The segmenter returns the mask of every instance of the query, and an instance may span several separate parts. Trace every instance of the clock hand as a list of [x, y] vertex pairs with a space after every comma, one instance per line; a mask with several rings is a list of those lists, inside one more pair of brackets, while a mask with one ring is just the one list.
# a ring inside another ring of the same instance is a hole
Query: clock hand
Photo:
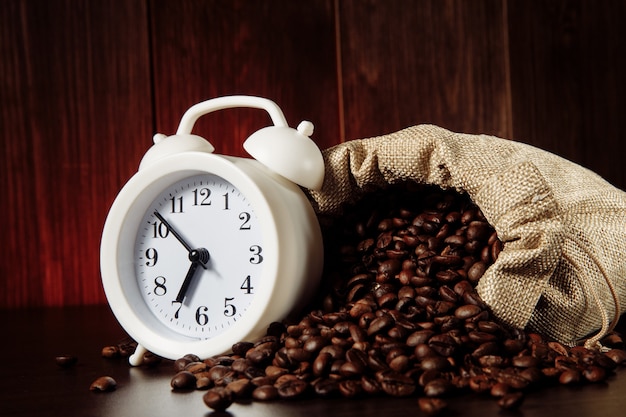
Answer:
[[190, 246], [184, 239], [171, 225], [159, 212], [155, 210], [154, 213], [156, 217], [160, 220], [182, 245], [186, 248], [189, 253], [193, 250]]
[[192, 278], [198, 266], [199, 262], [192, 262], [186, 276], [174, 302], [182, 303], [184, 299]]
[[[154, 214], [167, 228], [175, 237], [185, 248], [189, 253], [189, 257], [191, 261], [192, 255], [194, 251], [191, 247], [186, 241], [177, 231], [159, 212], [155, 210]], [[206, 252], [206, 261], [199, 263], [205, 269], [207, 269], [206, 265], [205, 265], [208, 260], [208, 251], [205, 249], [197, 249], [197, 251], [202, 251]]]
[[182, 303], [184, 299], [192, 279], [198, 266], [202, 266], [206, 268], [205, 264], [209, 259], [209, 254], [207, 250], [202, 248], [196, 250], [192, 250], [189, 255], [189, 258], [192, 262], [181, 287], [174, 302]]

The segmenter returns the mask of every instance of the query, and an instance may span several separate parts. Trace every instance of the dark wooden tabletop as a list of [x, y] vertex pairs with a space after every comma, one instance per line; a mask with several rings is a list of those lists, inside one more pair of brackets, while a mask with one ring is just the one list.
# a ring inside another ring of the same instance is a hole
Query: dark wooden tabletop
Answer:
[[[8, 331], [0, 345], [2, 362], [0, 375], [0, 416], [204, 416], [213, 415], [286, 417], [303, 415], [332, 417], [336, 416], [383, 417], [423, 415], [418, 408], [416, 398], [313, 399], [259, 403], [234, 404], [224, 413], [214, 413], [202, 402], [202, 391], [173, 392], [170, 387], [170, 380], [174, 374], [172, 361], [164, 361], [154, 367], [130, 367], [124, 359], [106, 359], [101, 356], [102, 347], [120, 342], [127, 337], [106, 306], [0, 310], [0, 321]], [[521, 407], [513, 411], [502, 411], [491, 398], [469, 394], [448, 398], [447, 416], [579, 416], [623, 416], [626, 412], [626, 368], [622, 367], [604, 383], [583, 385], [575, 387], [551, 386], [528, 393]], [[88, 389], [95, 379], [107, 374], [117, 381], [117, 390], [107, 393], [94, 393]], [[54, 357], [66, 354], [74, 355], [79, 359], [75, 366], [65, 369], [56, 364]]]

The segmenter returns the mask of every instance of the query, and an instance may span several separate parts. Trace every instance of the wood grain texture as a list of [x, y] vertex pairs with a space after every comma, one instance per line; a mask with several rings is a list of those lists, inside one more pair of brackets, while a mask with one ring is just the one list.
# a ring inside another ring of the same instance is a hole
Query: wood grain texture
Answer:
[[126, 2], [53, 0], [42, 2], [4, 1], [0, 7], [0, 42], [3, 59], [0, 59], [0, 133], [2, 140], [0, 192], [3, 196], [3, 249], [0, 255], [0, 307], [102, 303], [104, 298], [99, 279], [99, 240], [106, 213], [116, 193], [136, 168], [140, 157], [150, 140], [151, 114], [144, 3], [138, 1]]
[[[288, 0], [271, 1], [257, 0], [218, 1], [190, 0], [179, 2], [152, 0], [150, 6], [152, 21], [156, 122], [158, 130], [168, 133], [174, 132], [184, 111], [195, 103], [219, 96], [238, 94], [256, 95], [272, 99], [281, 107], [290, 125], [294, 127], [303, 119], [312, 121], [316, 127], [312, 137], [322, 149], [337, 142], [339, 136], [333, 4], [330, 0], [299, 2]], [[219, 153], [244, 156], [242, 143], [251, 133], [271, 123], [267, 114], [260, 110], [228, 109], [202, 117], [198, 122], [194, 131], [212, 142]]]
[[507, 76], [507, 56], [506, 29], [503, 3], [498, 0], [475, 2], [449, 0], [445, 1], [396, 0], [384, 1], [371, 0], [360, 2], [339, 2], [341, 27], [342, 74], [346, 135], [348, 139], [385, 134], [416, 124], [431, 123], [456, 131], [471, 133], [488, 133], [503, 136], [510, 135], [511, 112]]
[[[155, 132], [174, 134], [183, 112], [195, 103], [214, 97], [235, 94], [261, 95], [277, 101], [292, 126], [307, 118], [317, 126], [313, 138], [322, 149], [343, 141], [394, 132], [410, 125], [430, 122], [458, 132], [493, 134], [534, 144], [589, 167], [620, 188], [626, 188], [624, 115], [626, 111], [626, 81], [623, 75], [626, 62], [626, 2], [619, 0], [481, 0], [312, 0], [305, 2], [286, 0], [2, 0], [0, 6], [0, 193], [3, 197], [0, 262], [0, 307], [104, 303], [99, 274], [99, 241], [104, 220], [116, 193], [135, 171]], [[241, 143], [250, 134], [271, 121], [260, 109], [230, 109], [201, 118], [194, 131], [210, 139], [220, 153], [245, 156]]]
[[626, 16], [626, 3], [618, 0], [599, 3], [591, 0], [566, 1], [562, 0], [545, 2], [537, 1], [509, 1], [508, 10], [510, 45], [511, 86], [513, 101], [513, 138], [530, 143], [556, 153], [593, 170], [620, 188], [626, 188], [626, 171], [621, 160], [626, 151], [626, 135], [623, 126], [626, 109], [626, 80], [623, 73], [626, 63], [626, 28], [623, 23]]

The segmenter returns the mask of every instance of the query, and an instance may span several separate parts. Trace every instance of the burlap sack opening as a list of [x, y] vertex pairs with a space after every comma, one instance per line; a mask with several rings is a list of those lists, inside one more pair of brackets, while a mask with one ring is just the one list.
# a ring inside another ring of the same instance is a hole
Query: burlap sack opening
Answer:
[[339, 214], [345, 204], [355, 202], [370, 189], [404, 181], [414, 181], [466, 193], [480, 208], [504, 244], [501, 254], [480, 280], [477, 290], [497, 318], [508, 325], [537, 332], [571, 346], [585, 339], [587, 347], [597, 346], [597, 341], [616, 324], [620, 314], [620, 305], [626, 302], [626, 270], [621, 253], [626, 247], [626, 193], [616, 188], [591, 171], [558, 156], [532, 146], [491, 136], [459, 134], [431, 125], [420, 125], [384, 136], [350, 141], [325, 150], [326, 175], [322, 191], [308, 193], [318, 214]]

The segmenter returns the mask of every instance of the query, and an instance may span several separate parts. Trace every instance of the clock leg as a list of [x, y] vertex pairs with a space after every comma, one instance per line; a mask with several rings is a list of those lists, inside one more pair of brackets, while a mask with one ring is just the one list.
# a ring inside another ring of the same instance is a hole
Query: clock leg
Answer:
[[129, 358], [129, 362], [131, 366], [138, 366], [142, 364], [144, 359], [144, 355], [147, 351], [147, 349], [141, 345], [138, 344], [135, 351]]

